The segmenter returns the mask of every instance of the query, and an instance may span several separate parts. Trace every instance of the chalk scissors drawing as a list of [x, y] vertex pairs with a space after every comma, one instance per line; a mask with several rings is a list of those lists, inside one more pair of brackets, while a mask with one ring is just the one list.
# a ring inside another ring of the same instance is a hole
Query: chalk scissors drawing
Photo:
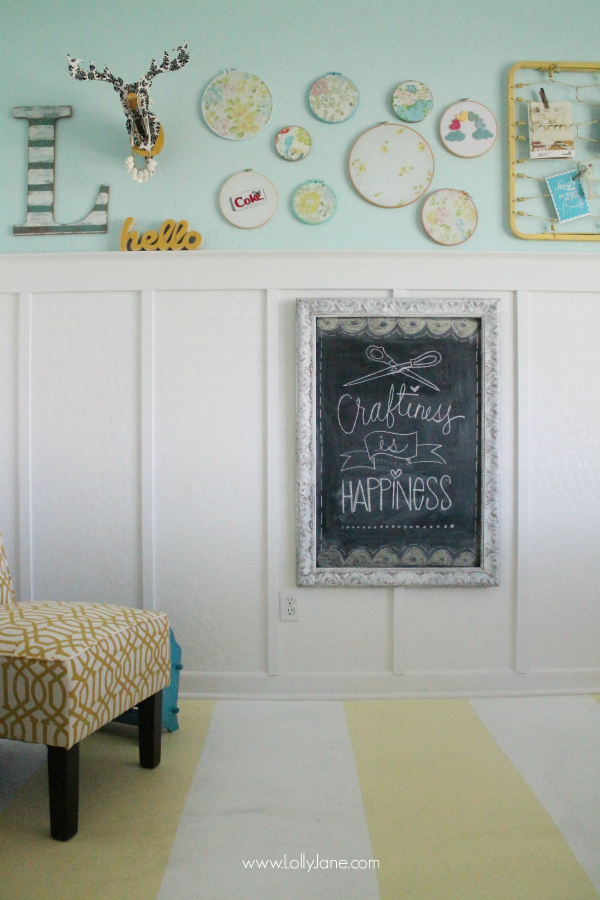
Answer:
[[415, 372], [415, 369], [432, 367], [440, 363], [442, 358], [438, 351], [428, 351], [415, 358], [403, 363], [397, 363], [381, 346], [371, 345], [366, 350], [367, 358], [376, 363], [385, 363], [385, 368], [365, 376], [356, 379], [344, 384], [344, 387], [350, 386], [388, 376], [394, 376], [399, 374], [439, 391], [438, 387], [433, 383]]

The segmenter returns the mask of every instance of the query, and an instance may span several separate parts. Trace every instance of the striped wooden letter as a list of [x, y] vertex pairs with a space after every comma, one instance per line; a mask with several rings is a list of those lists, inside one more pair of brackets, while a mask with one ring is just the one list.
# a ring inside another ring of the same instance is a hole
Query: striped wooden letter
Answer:
[[54, 221], [54, 170], [55, 148], [55, 123], [58, 118], [71, 116], [72, 110], [70, 106], [54, 106], [52, 107], [13, 107], [13, 117], [27, 119], [29, 124], [28, 135], [28, 174], [27, 219], [25, 225], [13, 226], [13, 235], [92, 233], [106, 233], [108, 229], [108, 203], [109, 185], [101, 186], [92, 212], [80, 221], [69, 225], [61, 225]]

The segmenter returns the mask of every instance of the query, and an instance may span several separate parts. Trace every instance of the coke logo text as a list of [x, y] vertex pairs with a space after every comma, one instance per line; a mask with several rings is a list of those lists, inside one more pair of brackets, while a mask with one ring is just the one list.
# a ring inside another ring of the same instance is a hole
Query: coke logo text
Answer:
[[259, 189], [251, 190], [236, 196], [230, 196], [229, 201], [233, 211], [235, 212], [249, 208], [257, 204], [266, 202], [266, 197], [264, 189]]

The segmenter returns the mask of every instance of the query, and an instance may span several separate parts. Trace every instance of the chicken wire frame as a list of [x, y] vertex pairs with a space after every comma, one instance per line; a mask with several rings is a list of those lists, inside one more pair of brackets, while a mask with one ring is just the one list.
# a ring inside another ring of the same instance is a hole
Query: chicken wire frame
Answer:
[[[297, 329], [297, 585], [302, 586], [391, 586], [402, 585], [425, 586], [495, 586], [499, 584], [499, 496], [498, 473], [499, 387], [499, 300], [474, 298], [391, 298], [385, 299], [297, 298]], [[386, 568], [381, 567], [329, 568], [317, 567], [317, 373], [317, 317], [354, 318], [370, 317], [479, 318], [481, 327], [480, 370], [481, 385], [480, 402], [480, 565], [476, 567], [422, 567]]]
[[[512, 233], [518, 238], [527, 240], [576, 241], [600, 241], [600, 232], [560, 232], [553, 230], [546, 232], [525, 232], [518, 229], [517, 220], [520, 211], [517, 208], [517, 166], [521, 164], [517, 152], [517, 147], [520, 135], [517, 122], [521, 121], [517, 115], [516, 105], [518, 101], [515, 95], [516, 85], [516, 74], [521, 70], [531, 70], [549, 74], [548, 83], [552, 83], [550, 76], [564, 72], [585, 73], [600, 73], [600, 62], [579, 62], [519, 61], [511, 67], [508, 77], [508, 144], [509, 166], [509, 222]], [[578, 162], [574, 159], [563, 158], [565, 166], [575, 167]], [[600, 213], [597, 217], [589, 216], [600, 221]], [[557, 228], [561, 225], [556, 218]], [[600, 92], [600, 82], [597, 86]]]

